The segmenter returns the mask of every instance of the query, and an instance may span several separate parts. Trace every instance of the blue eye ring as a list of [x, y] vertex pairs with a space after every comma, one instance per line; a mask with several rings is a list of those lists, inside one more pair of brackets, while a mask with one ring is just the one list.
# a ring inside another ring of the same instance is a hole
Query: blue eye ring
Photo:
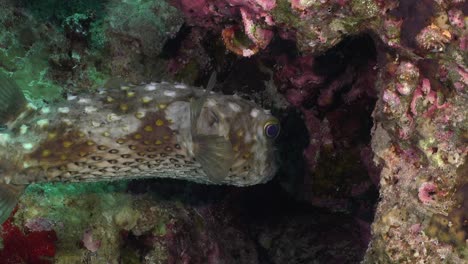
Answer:
[[267, 121], [264, 126], [264, 133], [266, 137], [273, 139], [277, 138], [280, 132], [280, 125], [278, 121], [279, 120], [273, 119], [268, 121]]

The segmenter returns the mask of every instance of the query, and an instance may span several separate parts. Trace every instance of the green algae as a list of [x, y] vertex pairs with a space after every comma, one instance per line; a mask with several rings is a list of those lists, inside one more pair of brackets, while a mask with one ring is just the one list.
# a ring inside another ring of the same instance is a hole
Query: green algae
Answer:
[[92, 14], [98, 18], [102, 17], [105, 13], [105, 4], [109, 1], [105, 0], [98, 1], [92, 0], [70, 0], [66, 1], [60, 0], [19, 0], [24, 6], [27, 9], [37, 18], [41, 20], [55, 22], [59, 25], [67, 18], [77, 13], [88, 14]]
[[296, 12], [293, 11], [290, 2], [286, 0], [278, 0], [276, 6], [271, 12], [272, 15], [277, 22], [285, 24], [289, 26], [296, 27], [299, 25], [303, 24], [303, 22], [301, 22], [300, 16], [298, 16]]
[[375, 1], [371, 0], [353, 0], [351, 4], [352, 8], [352, 10], [356, 15], [362, 19], [367, 18], [371, 18], [377, 16], [379, 12], [379, 9]]
[[51, 183], [33, 184], [29, 185], [25, 192], [26, 195], [36, 193], [41, 193], [45, 195], [51, 196], [62, 195], [81, 195], [87, 193], [101, 193], [123, 191], [127, 188], [128, 181], [116, 181], [114, 182], [106, 182], [84, 183]]

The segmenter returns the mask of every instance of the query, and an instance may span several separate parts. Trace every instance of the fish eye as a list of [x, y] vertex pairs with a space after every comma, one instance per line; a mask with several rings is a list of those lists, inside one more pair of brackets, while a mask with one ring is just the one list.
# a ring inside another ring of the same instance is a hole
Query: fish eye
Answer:
[[276, 120], [270, 120], [266, 122], [264, 126], [264, 132], [266, 136], [267, 137], [273, 139], [277, 137], [279, 135], [280, 131], [280, 126], [278, 121]]

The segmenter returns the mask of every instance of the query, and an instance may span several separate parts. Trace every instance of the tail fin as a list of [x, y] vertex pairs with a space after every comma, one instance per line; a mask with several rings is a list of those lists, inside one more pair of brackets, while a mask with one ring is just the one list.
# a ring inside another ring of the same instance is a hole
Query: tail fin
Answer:
[[23, 110], [27, 103], [23, 93], [19, 87], [14, 80], [7, 76], [3, 73], [0, 73], [0, 125], [4, 124], [15, 119]]
[[16, 206], [19, 198], [23, 192], [25, 188], [25, 186], [18, 186], [7, 184], [0, 184], [0, 224], [1, 224], [7, 220], [12, 212]]

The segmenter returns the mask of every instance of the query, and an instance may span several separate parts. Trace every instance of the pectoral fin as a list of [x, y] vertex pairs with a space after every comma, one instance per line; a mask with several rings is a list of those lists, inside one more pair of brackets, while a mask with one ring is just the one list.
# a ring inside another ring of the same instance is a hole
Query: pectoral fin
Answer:
[[217, 75], [215, 70], [210, 77], [210, 78], [206, 87], [206, 92], [199, 98], [192, 101], [191, 100], [190, 108], [190, 112], [191, 122], [192, 132], [195, 132], [196, 124], [201, 113], [203, 107], [207, 98], [209, 92], [212, 90], [216, 83], [216, 77]]
[[231, 168], [234, 158], [234, 153], [230, 141], [221, 136], [209, 135], [199, 135], [194, 138], [194, 152], [195, 158], [202, 166], [203, 171], [207, 174], [208, 178], [214, 183], [221, 183], [228, 175], [230, 167]]
[[23, 192], [25, 188], [24, 186], [19, 186], [8, 184], [0, 184], [0, 224], [1, 224], [7, 220], [14, 209], [15, 208], [19, 198]]

